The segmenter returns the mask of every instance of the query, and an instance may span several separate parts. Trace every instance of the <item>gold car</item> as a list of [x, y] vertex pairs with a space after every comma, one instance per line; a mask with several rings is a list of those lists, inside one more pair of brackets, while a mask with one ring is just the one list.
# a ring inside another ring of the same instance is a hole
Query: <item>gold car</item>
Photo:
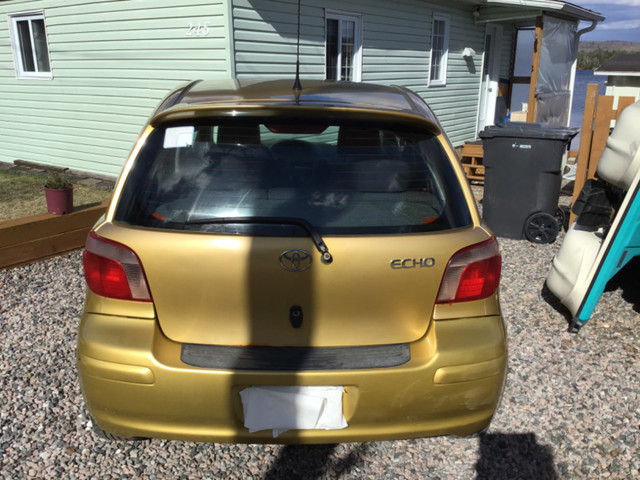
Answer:
[[280, 443], [323, 443], [475, 433], [488, 427], [502, 394], [507, 362], [505, 331], [498, 300], [501, 259], [496, 240], [482, 223], [456, 155], [429, 107], [415, 94], [403, 88], [351, 83], [304, 81], [302, 90], [292, 89], [290, 80], [244, 85], [233, 80], [230, 85], [196, 81], [171, 93], [152, 117], [126, 163], [107, 212], [90, 233], [83, 257], [88, 291], [78, 338], [78, 371], [88, 410], [101, 430], [111, 437], [155, 437], [215, 442]]

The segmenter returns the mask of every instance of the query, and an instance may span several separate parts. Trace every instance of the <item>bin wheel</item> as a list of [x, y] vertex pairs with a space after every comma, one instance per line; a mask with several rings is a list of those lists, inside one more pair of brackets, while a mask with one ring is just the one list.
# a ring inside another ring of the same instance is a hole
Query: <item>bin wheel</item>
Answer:
[[527, 218], [524, 225], [524, 233], [526, 238], [532, 242], [541, 244], [552, 243], [556, 238], [559, 232], [559, 227], [558, 222], [554, 216], [550, 214], [542, 212], [536, 212]]
[[554, 216], [559, 226], [559, 230], [563, 230], [565, 229], [566, 215], [565, 211], [560, 207], [558, 207], [555, 212]]

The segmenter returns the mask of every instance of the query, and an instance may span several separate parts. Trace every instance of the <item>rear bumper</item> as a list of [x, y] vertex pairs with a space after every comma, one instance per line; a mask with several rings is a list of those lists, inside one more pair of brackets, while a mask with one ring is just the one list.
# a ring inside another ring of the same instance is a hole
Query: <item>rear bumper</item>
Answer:
[[[78, 368], [82, 389], [89, 411], [102, 429], [126, 437], [153, 437], [216, 442], [277, 443], [328, 443], [418, 437], [449, 434], [466, 435], [480, 431], [488, 425], [498, 405], [505, 379], [507, 358], [504, 326], [500, 316], [432, 322], [428, 332], [422, 339], [411, 344], [411, 361], [398, 367], [372, 369], [286, 372], [223, 370], [193, 367], [180, 361], [181, 345], [166, 339], [153, 319], [138, 319], [86, 313], [81, 322], [78, 349]], [[252, 385], [344, 385], [343, 412], [349, 427], [339, 430], [291, 430], [274, 439], [270, 430], [251, 433], [244, 427], [243, 412], [239, 392]]]

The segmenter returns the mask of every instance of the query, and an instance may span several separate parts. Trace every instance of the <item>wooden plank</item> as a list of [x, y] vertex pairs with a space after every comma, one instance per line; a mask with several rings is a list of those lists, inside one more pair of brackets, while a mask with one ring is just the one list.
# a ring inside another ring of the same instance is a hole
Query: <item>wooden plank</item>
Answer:
[[627, 97], [619, 97], [618, 100], [618, 104], [617, 109], [615, 113], [615, 120], [617, 121], [620, 115], [624, 109], [632, 104], [636, 101], [635, 97], [631, 97], [625, 96]]
[[635, 102], [635, 97], [619, 97], [617, 110], [613, 108], [613, 105], [615, 97], [611, 96], [599, 96], [594, 127], [594, 136], [592, 142], [589, 165], [588, 178], [594, 178], [596, 173], [598, 163], [601, 156], [604, 151], [610, 132], [611, 120], [617, 120], [624, 109]]
[[598, 99], [593, 129], [593, 136], [589, 158], [587, 178], [594, 178], [596, 171], [598, 161], [604, 150], [610, 131], [611, 120], [616, 117], [613, 107], [613, 103], [614, 97], [610, 96], [600, 96]]
[[22, 160], [15, 160], [13, 163], [18, 166], [30, 168], [36, 168], [44, 170], [55, 173], [63, 173], [69, 169], [65, 167], [57, 167], [45, 164], [38, 163], [34, 162], [29, 162]]
[[543, 19], [540, 15], [536, 20], [535, 38], [534, 45], [534, 50], [532, 62], [532, 71], [529, 95], [527, 122], [535, 122], [537, 105], [537, 100], [535, 95], [538, 81], [540, 61], [543, 32]]
[[466, 157], [483, 157], [484, 152], [483, 145], [465, 144], [462, 148], [462, 152], [461, 156]]
[[93, 225], [106, 210], [109, 202], [104, 202], [98, 205], [86, 207], [67, 215], [58, 215], [42, 214], [8, 221], [0, 222], [0, 269], [10, 268], [40, 260], [83, 247], [87, 236]]
[[[596, 84], [588, 84], [581, 131], [580, 143], [577, 158], [576, 174], [572, 199], [572, 205], [574, 204], [586, 180], [590, 155], [591, 143], [593, 132], [593, 125], [599, 86]], [[572, 212], [570, 215], [570, 223], [573, 223], [576, 217]]]
[[65, 232], [6, 247], [0, 249], [0, 269], [11, 268], [21, 265], [48, 258], [64, 253], [78, 249], [83, 247], [91, 227], [86, 227], [80, 229]]
[[33, 216], [10, 220], [0, 222], [0, 247], [5, 247], [31, 241], [40, 238], [44, 238], [86, 227], [91, 227], [106, 210], [108, 202], [84, 208], [80, 206], [77, 210], [70, 214], [64, 215], [53, 215], [46, 213]]

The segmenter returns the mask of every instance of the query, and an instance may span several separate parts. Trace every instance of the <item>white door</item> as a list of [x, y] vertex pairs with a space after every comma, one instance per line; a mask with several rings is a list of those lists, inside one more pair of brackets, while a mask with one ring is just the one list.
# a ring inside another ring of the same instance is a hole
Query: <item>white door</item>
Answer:
[[487, 126], [494, 124], [496, 106], [496, 102], [498, 95], [500, 52], [501, 31], [497, 26], [488, 25], [485, 37], [485, 45], [483, 59], [482, 77], [478, 118], [478, 131], [482, 130]]

